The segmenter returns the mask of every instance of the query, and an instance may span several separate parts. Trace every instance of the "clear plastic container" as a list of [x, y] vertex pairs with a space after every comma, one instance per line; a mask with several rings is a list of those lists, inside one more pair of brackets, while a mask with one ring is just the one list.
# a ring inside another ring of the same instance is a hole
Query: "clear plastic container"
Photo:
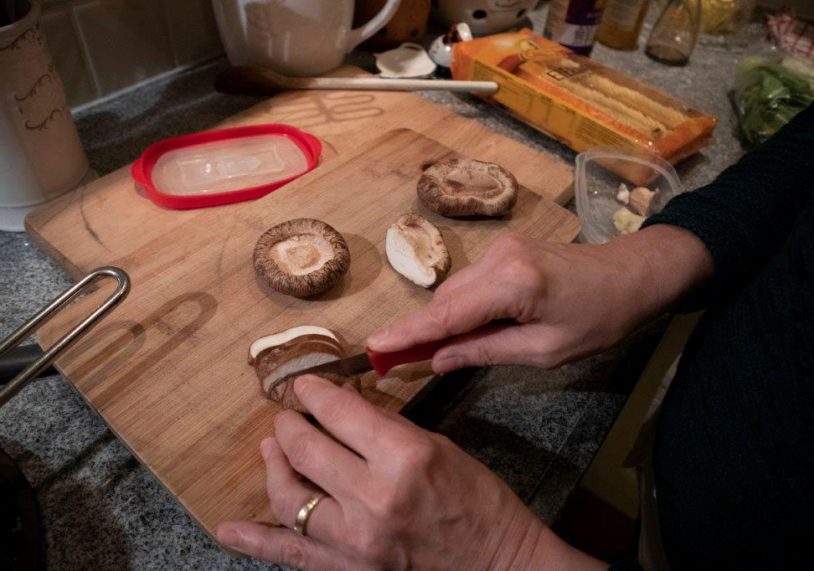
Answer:
[[293, 140], [284, 135], [269, 134], [243, 138], [217, 141], [176, 149], [161, 155], [153, 168], [152, 175], [153, 183], [160, 192], [169, 195], [190, 195], [229, 192], [271, 183], [301, 175], [309, 169], [307, 157]]
[[288, 125], [280, 124], [261, 124], [207, 131], [165, 139], [149, 145], [131, 167], [132, 178], [155, 204], [169, 208], [182, 209], [209, 207], [259, 198], [299, 177], [317, 166], [321, 152], [321, 143], [315, 136]]
[[678, 175], [671, 164], [657, 156], [642, 152], [624, 151], [618, 149], [598, 147], [577, 155], [574, 178], [575, 195], [577, 210], [582, 226], [581, 240], [590, 243], [604, 243], [621, 234], [614, 224], [613, 218], [618, 209], [628, 207], [617, 199], [620, 184], [624, 183], [631, 190], [637, 186], [609, 169], [619, 172], [628, 172], [647, 173], [645, 179], [649, 181], [645, 186], [651, 190], [657, 190], [645, 216], [649, 216], [662, 210], [669, 200], [683, 191]]

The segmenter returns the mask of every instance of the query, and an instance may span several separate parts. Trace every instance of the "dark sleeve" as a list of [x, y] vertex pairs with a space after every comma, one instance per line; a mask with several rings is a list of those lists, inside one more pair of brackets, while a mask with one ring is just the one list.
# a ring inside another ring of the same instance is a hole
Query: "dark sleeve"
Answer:
[[613, 562], [608, 566], [608, 571], [643, 571], [642, 565], [635, 559], [621, 559]]
[[711, 252], [715, 269], [713, 280], [700, 297], [692, 300], [693, 305], [704, 305], [735, 287], [764, 264], [771, 255], [784, 241], [798, 214], [814, 193], [814, 104], [801, 112], [772, 138], [720, 174], [712, 183], [693, 192], [681, 194], [670, 201], [663, 211], [647, 219], [642, 227], [658, 224], [667, 224], [683, 228], [697, 235]]

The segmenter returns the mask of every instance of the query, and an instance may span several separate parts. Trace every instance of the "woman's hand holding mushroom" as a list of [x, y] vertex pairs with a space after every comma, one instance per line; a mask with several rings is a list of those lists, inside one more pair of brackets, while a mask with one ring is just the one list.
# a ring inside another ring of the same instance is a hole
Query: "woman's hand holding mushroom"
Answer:
[[261, 559], [308, 570], [363, 569], [462, 569], [601, 568], [599, 563], [562, 542], [517, 498], [505, 483], [443, 436], [424, 431], [400, 416], [374, 407], [353, 390], [342, 388], [320, 378], [309, 376], [298, 379], [293, 386], [299, 400], [331, 435], [322, 433], [293, 410], [280, 412], [275, 419], [275, 436], [264, 440], [260, 446], [267, 467], [267, 490], [273, 511], [285, 527], [293, 527], [299, 511], [318, 488], [328, 495], [313, 508], [304, 536], [289, 529], [271, 527], [248, 521], [223, 523], [218, 530], [218, 539], [233, 549]]
[[394, 352], [419, 344], [452, 337], [452, 342], [434, 355], [433, 368], [438, 374], [464, 367], [513, 363], [550, 367], [608, 348], [642, 324], [666, 311], [678, 299], [703, 282], [712, 272], [711, 257], [701, 241], [692, 234], [676, 227], [655, 225], [637, 233], [622, 237], [604, 245], [559, 244], [535, 241], [517, 234], [505, 234], [498, 238], [480, 261], [452, 275], [439, 287], [428, 305], [376, 332], [368, 340], [368, 346], [378, 352]]

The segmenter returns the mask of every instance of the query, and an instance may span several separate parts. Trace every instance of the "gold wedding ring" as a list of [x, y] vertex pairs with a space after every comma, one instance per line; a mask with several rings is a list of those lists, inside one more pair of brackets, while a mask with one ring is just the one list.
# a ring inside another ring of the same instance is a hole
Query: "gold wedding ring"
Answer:
[[316, 492], [308, 500], [300, 509], [297, 515], [293, 530], [304, 536], [307, 536], [307, 527], [308, 521], [313, 511], [322, 499], [327, 495], [321, 492]]

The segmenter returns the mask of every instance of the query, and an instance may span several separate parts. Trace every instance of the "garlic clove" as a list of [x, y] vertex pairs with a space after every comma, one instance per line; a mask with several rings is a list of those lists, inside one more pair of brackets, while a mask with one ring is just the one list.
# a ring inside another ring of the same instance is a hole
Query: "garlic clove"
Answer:
[[649, 213], [650, 206], [657, 191], [652, 191], [645, 187], [635, 187], [630, 193], [629, 200], [629, 205], [632, 211], [641, 216], [645, 216]]

